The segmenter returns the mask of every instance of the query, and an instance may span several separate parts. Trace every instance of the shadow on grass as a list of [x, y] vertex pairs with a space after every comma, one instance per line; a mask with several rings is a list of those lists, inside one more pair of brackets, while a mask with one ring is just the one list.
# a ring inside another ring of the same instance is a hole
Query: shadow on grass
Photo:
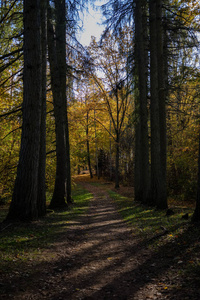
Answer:
[[[93, 205], [93, 220], [90, 227], [85, 227], [83, 220], [81, 229], [71, 228], [71, 237], [79, 240], [79, 246], [74, 251], [62, 254], [51, 262], [43, 262], [33, 267], [28, 263], [21, 261], [21, 267], [27, 272], [14, 273], [12, 280], [16, 284], [12, 287], [8, 282], [3, 282], [2, 288], [5, 295], [11, 294], [19, 297], [23, 296], [23, 287], [30, 289], [30, 293], [34, 294], [35, 299], [67, 299], [108, 300], [115, 299], [119, 300], [146, 299], [169, 299], [184, 300], [189, 299], [200, 300], [199, 283], [199, 271], [198, 256], [200, 252], [199, 229], [182, 220], [178, 215], [168, 218], [161, 212], [142, 207], [123, 197], [110, 193], [116, 201], [119, 209], [131, 226], [129, 232], [126, 231], [127, 225], [124, 221], [116, 217], [112, 205], [107, 205], [106, 201], [102, 201], [102, 205], [95, 210]], [[61, 214], [57, 214], [54, 223], [62, 232], [66, 219], [76, 225], [78, 220], [72, 218], [68, 219]], [[164, 223], [168, 227], [169, 233], [156, 239], [151, 239]], [[69, 245], [70, 241], [59, 239], [58, 245]], [[105, 225], [106, 215], [109, 215], [109, 225]], [[141, 239], [131, 238], [131, 234]], [[126, 244], [127, 239], [134, 240]], [[46, 224], [53, 224], [51, 219]], [[154, 293], [153, 286], [157, 286]], [[108, 247], [111, 242], [113, 247]], [[83, 204], [83, 210], [87, 205]], [[84, 296], [87, 289], [87, 297]], [[55, 217], [49, 215], [50, 219]], [[125, 242], [119, 244], [121, 240]]]
[[[16, 285], [10, 290], [9, 284], [4, 284], [3, 289], [5, 294], [9, 293], [21, 296], [23, 295], [23, 287], [30, 289], [30, 293], [34, 292], [34, 299], [73, 299], [108, 300], [115, 299], [119, 300], [138, 299], [159, 299], [179, 299], [184, 300], [188, 299], [199, 300], [200, 295], [199, 290], [199, 283], [196, 279], [192, 269], [189, 277], [188, 266], [194, 267], [194, 252], [199, 253], [199, 229], [186, 223], [182, 224], [180, 232], [175, 234], [174, 233], [177, 229], [175, 223], [169, 236], [154, 240], [141, 240], [136, 239], [134, 243], [125, 243], [130, 236], [130, 231], [126, 232], [127, 225], [113, 213], [112, 206], [108, 206], [105, 202], [93, 213], [93, 220], [90, 227], [84, 227], [84, 221], [82, 224], [82, 229], [78, 237], [76, 229], [72, 229], [74, 237], [79, 239], [79, 247], [74, 251], [64, 254], [52, 261], [50, 267], [48, 263], [40, 263], [29, 273], [25, 272], [13, 275], [12, 282], [20, 282], [21, 290]], [[105, 225], [106, 215], [106, 211], [110, 216], [109, 226]], [[66, 241], [59, 240], [60, 245], [66, 245], [70, 242]], [[124, 240], [124, 242], [119, 244], [119, 240]], [[24, 263], [24, 269], [26, 269], [27, 265]], [[88, 236], [89, 242], [85, 243]], [[112, 243], [112, 247], [109, 247], [109, 243]], [[84, 296], [87, 289], [87, 297]], [[154, 285], [158, 288], [153, 290]], [[194, 270], [198, 271], [196, 265]]]
[[[43, 218], [36, 222], [28, 223], [15, 223], [4, 230], [0, 232], [0, 273], [10, 270], [20, 264], [24, 261], [32, 259], [34, 256], [39, 255], [42, 249], [50, 247], [51, 245], [65, 233], [69, 226], [76, 225], [77, 223], [76, 218], [87, 212], [89, 201], [92, 197], [90, 193], [78, 185], [73, 192], [74, 205], [70, 206], [69, 210], [54, 212], [49, 213]], [[5, 218], [8, 208], [0, 211], [0, 215], [1, 219]]]
[[183, 214], [188, 213], [188, 215], [192, 215], [192, 208], [185, 209], [179, 208], [172, 209], [174, 210], [174, 214], [170, 216], [166, 216], [166, 211], [158, 210], [152, 207], [148, 207], [135, 202], [132, 198], [125, 197], [113, 191], [109, 190], [109, 194], [116, 204], [119, 212], [122, 216], [125, 221], [136, 229], [137, 234], [142, 238], [149, 239], [155, 235], [161, 233], [166, 229], [169, 233], [173, 233], [174, 235], [179, 232], [179, 227], [181, 229], [183, 225], [189, 223], [182, 218]]

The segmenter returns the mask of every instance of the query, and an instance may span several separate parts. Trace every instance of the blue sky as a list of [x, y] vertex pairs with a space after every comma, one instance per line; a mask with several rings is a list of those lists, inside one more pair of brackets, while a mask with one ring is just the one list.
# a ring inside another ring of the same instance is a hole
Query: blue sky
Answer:
[[[95, 36], [97, 39], [98, 40], [99, 39], [104, 28], [105, 27], [99, 24], [102, 22], [102, 15], [100, 9], [96, 10], [92, 10], [94, 9], [89, 5], [89, 12], [87, 13], [85, 13], [83, 22], [84, 30], [80, 35], [80, 42], [85, 46], [89, 45], [89, 44], [91, 40], [91, 36]], [[95, 1], [95, 3], [98, 7], [108, 1], [105, 0], [97, 1]]]

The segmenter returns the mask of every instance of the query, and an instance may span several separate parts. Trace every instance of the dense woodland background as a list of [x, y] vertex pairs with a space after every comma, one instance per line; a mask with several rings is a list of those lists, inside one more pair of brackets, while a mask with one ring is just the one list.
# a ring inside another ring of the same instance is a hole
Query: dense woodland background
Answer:
[[140, 0], [111, 0], [101, 7], [105, 20], [106, 28], [99, 42], [93, 37], [89, 46], [84, 48], [76, 38], [81, 25], [79, 14], [87, 8], [87, 1], [46, 1], [16, 0], [10, 1], [0, 0], [0, 37], [1, 43], [0, 64], [0, 203], [12, 202], [7, 219], [34, 220], [46, 214], [46, 192], [53, 194], [50, 207], [55, 208], [68, 205], [72, 202], [71, 195], [72, 176], [89, 170], [91, 176], [105, 177], [114, 181], [117, 189], [120, 184], [134, 186], [135, 192], [135, 199], [143, 203], [166, 209], [168, 205], [167, 198], [177, 198], [198, 203], [193, 220], [200, 220], [197, 188], [198, 166], [199, 132], [199, 106], [200, 88], [199, 53], [200, 10], [199, 1], [191, 0]]

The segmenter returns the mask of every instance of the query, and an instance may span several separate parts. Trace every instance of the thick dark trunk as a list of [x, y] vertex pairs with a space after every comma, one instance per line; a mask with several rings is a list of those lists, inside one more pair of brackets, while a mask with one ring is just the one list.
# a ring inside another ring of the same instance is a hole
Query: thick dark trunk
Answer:
[[162, 204], [161, 203], [161, 207], [163, 205], [167, 207], [167, 203], [166, 180], [167, 157], [167, 141], [166, 118], [166, 89], [165, 82], [166, 80], [164, 71], [165, 69], [164, 46], [164, 37], [162, 19], [162, 1], [158, 0], [156, 9], [157, 17], [156, 24], [157, 22], [157, 55], [158, 77], [158, 86], [159, 108], [159, 112], [160, 134], [160, 152], [161, 166], [163, 185], [163, 202], [166, 202]]
[[148, 121], [147, 98], [147, 76], [148, 72], [147, 68], [148, 58], [148, 54], [146, 50], [146, 31], [147, 23], [144, 10], [145, 10], [146, 5], [143, 0], [142, 2], [138, 0], [136, 1], [135, 16], [135, 26], [136, 48], [136, 67], [137, 85], [138, 91], [137, 95], [138, 97], [139, 115], [137, 127], [136, 142], [137, 152], [136, 158], [140, 160], [136, 162], [136, 169], [140, 174], [138, 174], [138, 191], [135, 193], [139, 201], [139, 199], [144, 203], [148, 203], [149, 199], [150, 187], [150, 181], [149, 158], [149, 152], [148, 129]]
[[66, 84], [67, 80], [66, 76], [67, 72], [66, 61], [66, 9], [65, 0], [55, 0], [56, 16], [56, 46], [58, 65], [59, 70], [60, 74], [60, 87], [62, 100], [62, 104], [64, 117], [65, 142], [66, 156], [66, 199], [68, 204], [72, 203], [71, 190], [71, 171], [70, 154], [69, 131], [68, 122], [67, 99], [67, 94], [66, 90], [67, 90]]
[[41, 25], [41, 40], [42, 62], [42, 79], [41, 84], [42, 92], [41, 99], [42, 97], [41, 118], [40, 141], [40, 157], [39, 161], [38, 180], [38, 215], [43, 217], [46, 213], [46, 184], [45, 180], [46, 170], [46, 76], [47, 44], [47, 2], [46, 0], [42, 0], [40, 5]]
[[69, 204], [72, 202], [71, 195], [71, 176], [70, 157], [69, 134], [68, 124], [67, 107], [66, 84], [66, 13], [65, 0], [57, 0], [55, 3], [55, 33], [51, 21], [52, 18], [50, 5], [49, 4], [48, 31], [48, 40], [51, 75], [51, 79], [54, 104], [54, 110], [56, 129], [56, 152], [57, 158], [56, 173], [55, 186], [52, 200], [51, 201], [50, 207], [55, 208], [63, 206], [66, 206], [65, 198]]
[[24, 0], [24, 48], [23, 46], [24, 54], [24, 72], [23, 77], [24, 81], [23, 106], [23, 121], [22, 128], [21, 145], [17, 173], [12, 200], [7, 219], [12, 220], [30, 221], [38, 218], [37, 200], [38, 198], [38, 176], [40, 145], [41, 112], [41, 59], [40, 36], [40, 28], [39, 1]]
[[[52, 199], [50, 205], [51, 208], [56, 208], [65, 207], [66, 205], [65, 196], [66, 198], [67, 174], [67, 164], [66, 141], [66, 119], [65, 112], [66, 106], [65, 102], [67, 98], [63, 99], [63, 91], [62, 82], [60, 74], [60, 71], [62, 75], [63, 69], [60, 70], [58, 60], [57, 40], [54, 39], [54, 33], [52, 21], [51, 9], [49, 5], [48, 10], [48, 50], [50, 66], [51, 80], [51, 84], [53, 97], [54, 109], [55, 122], [56, 140], [56, 159], [57, 157], [56, 166], [56, 174], [54, 191]], [[59, 24], [56, 25], [59, 26]]]
[[157, 8], [155, 0], [150, 0], [149, 8], [150, 16], [150, 72], [151, 106], [151, 202], [161, 209], [167, 208], [166, 193], [165, 182], [162, 170], [161, 161], [161, 152], [160, 129], [160, 108], [159, 104], [158, 81], [158, 63], [157, 56], [158, 58], [157, 47], [157, 41], [158, 43], [157, 34]]
[[66, 198], [66, 155], [65, 140], [65, 136], [64, 123], [62, 120], [62, 113], [61, 108], [57, 106], [57, 102], [55, 105], [54, 103], [54, 111], [56, 130], [56, 156], [57, 160], [56, 161], [56, 174], [54, 190], [53, 196], [51, 200], [50, 207], [55, 209], [56, 208], [65, 207], [66, 205], [65, 196]]
[[66, 117], [66, 124], [65, 122], [66, 128], [66, 151], [67, 167], [67, 203], [69, 204], [73, 202], [72, 196], [71, 185], [71, 166], [70, 155], [70, 151], [69, 134], [68, 117], [67, 108], [67, 104], [66, 107], [66, 114], [65, 119]]
[[199, 146], [198, 163], [198, 173], [197, 188], [196, 205], [194, 213], [192, 217], [192, 222], [195, 223], [200, 223], [200, 133], [199, 135]]
[[135, 196], [134, 194], [135, 200], [136, 201], [142, 201], [141, 196], [142, 192], [141, 191], [141, 161], [140, 144], [140, 125], [139, 120], [137, 120], [135, 126], [135, 155], [134, 172], [134, 190]]

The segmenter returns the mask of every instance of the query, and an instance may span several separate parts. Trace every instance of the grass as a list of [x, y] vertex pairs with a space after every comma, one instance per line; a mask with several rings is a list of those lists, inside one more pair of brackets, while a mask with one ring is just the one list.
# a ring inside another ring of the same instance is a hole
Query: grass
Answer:
[[[187, 213], [191, 216], [194, 208], [182, 206], [177, 206], [173, 207], [174, 215], [167, 217], [166, 215], [166, 211], [161, 211], [151, 207], [147, 207], [135, 202], [132, 198], [122, 196], [122, 195], [110, 190], [109, 193], [110, 197], [114, 200], [117, 205], [119, 212], [123, 218], [133, 229], [133, 234], [135, 238], [137, 238], [156, 253], [161, 253], [170, 257], [171, 256], [174, 260], [175, 270], [181, 274], [182, 281], [190, 280], [192, 284], [199, 283], [200, 281], [200, 240], [199, 238], [200, 228], [191, 224], [190, 220], [186, 220], [182, 219], [183, 214]], [[163, 227], [167, 229], [166, 233], [162, 235], [163, 231]]]
[[[9, 272], [13, 268], [15, 268], [23, 262], [31, 261], [37, 258], [38, 261], [43, 249], [51, 247], [56, 240], [64, 234], [70, 224], [72, 224], [79, 216], [87, 211], [89, 201], [93, 196], [81, 187], [77, 185], [73, 192], [72, 196], [74, 200], [74, 204], [69, 210], [57, 212], [52, 212], [42, 219], [40, 221], [24, 224], [19, 223], [9, 227], [1, 232], [0, 233], [0, 271]], [[4, 219], [7, 213], [8, 207], [0, 210], [0, 220]]]
[[178, 207], [180, 208], [173, 208], [174, 214], [170, 216], [166, 216], [166, 211], [157, 210], [152, 207], [147, 207], [135, 202], [134, 202], [133, 198], [125, 197], [115, 192], [110, 190], [109, 193], [110, 197], [115, 200], [119, 211], [125, 221], [135, 228], [136, 235], [144, 239], [147, 238], [151, 238], [155, 235], [162, 232], [164, 227], [168, 230], [172, 237], [178, 233], [184, 225], [189, 222], [181, 218], [185, 213], [192, 214], [192, 208], [187, 208], [189, 209]]
[[[182, 214], [189, 213], [190, 217], [193, 212], [193, 208], [189, 207], [174, 205], [171, 200], [170, 205], [176, 214], [169, 217], [166, 216], [166, 212], [157, 210], [151, 207], [146, 207], [138, 203], [134, 202], [133, 198], [127, 197], [110, 190], [110, 186], [98, 181], [97, 185], [102, 186], [107, 190], [110, 196], [116, 202], [119, 212], [132, 229], [133, 238], [144, 243], [145, 247], [153, 248], [153, 253], [161, 253], [162, 256], [171, 257], [175, 272], [180, 273], [182, 280], [189, 280], [195, 284], [200, 282], [200, 249], [199, 228], [191, 225], [189, 221], [182, 220]], [[16, 224], [7, 228], [0, 233], [0, 279], [3, 272], [9, 278], [10, 274], [17, 273], [19, 269], [25, 277], [29, 272], [33, 272], [40, 262], [51, 261], [53, 252], [50, 247], [54, 247], [54, 243], [62, 242], [62, 238], [69, 226], [78, 222], [78, 218], [87, 211], [89, 202], [93, 195], [84, 190], [81, 186], [77, 185], [73, 191], [73, 197], [75, 205], [71, 206], [69, 210], [49, 213], [47, 216], [39, 221], [27, 224]], [[8, 207], [3, 206], [0, 210], [0, 222], [6, 217]], [[159, 236], [163, 231], [163, 227], [169, 231], [166, 234]], [[92, 184], [96, 184], [94, 180]]]
[[102, 183], [96, 182], [91, 182], [90, 184], [97, 187], [101, 187], [102, 185]]
[[[134, 230], [132, 230], [134, 237], [138, 239], [148, 247], [154, 251], [154, 253], [161, 253], [162, 256], [172, 257], [173, 261], [174, 269], [177, 274], [181, 274], [181, 281], [186, 282], [190, 281], [194, 286], [200, 282], [200, 241], [199, 236], [200, 228], [190, 223], [190, 219], [186, 220], [182, 219], [183, 214], [188, 213], [190, 217], [194, 211], [192, 207], [178, 206], [173, 206], [174, 215], [167, 217], [166, 215], [166, 211], [161, 211], [151, 207], [147, 207], [134, 202], [133, 198], [125, 197], [111, 190], [109, 192], [110, 197], [114, 200], [117, 205], [119, 212], [123, 218], [130, 226]], [[167, 229], [164, 235], [163, 227]]]

